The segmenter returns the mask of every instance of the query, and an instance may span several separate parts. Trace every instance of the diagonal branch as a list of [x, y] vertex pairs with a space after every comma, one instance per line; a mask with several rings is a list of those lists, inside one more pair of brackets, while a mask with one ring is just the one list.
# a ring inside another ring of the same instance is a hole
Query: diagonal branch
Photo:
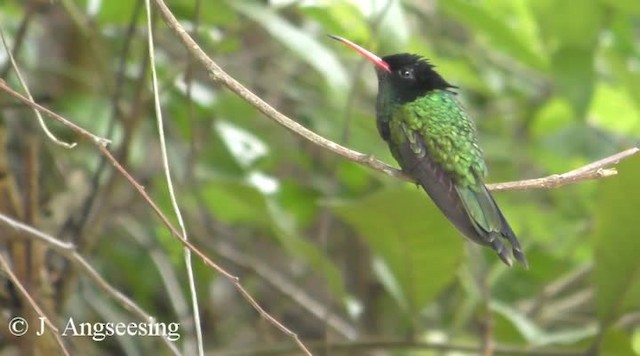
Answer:
[[[414, 181], [401, 171], [381, 161], [370, 155], [355, 151], [323, 137], [310, 130], [278, 111], [241, 84], [228, 74], [209, 57], [178, 21], [166, 5], [163, 0], [154, 0], [161, 15], [168, 27], [172, 29], [182, 42], [191, 55], [203, 66], [214, 81], [221, 83], [230, 90], [262, 113], [267, 117], [314, 144], [337, 154], [347, 159], [391, 176], [409, 181]], [[541, 178], [491, 184], [486, 185], [492, 191], [535, 189], [547, 189], [586, 180], [599, 179], [617, 174], [616, 169], [605, 169], [621, 160], [639, 152], [639, 148], [635, 147], [627, 150], [575, 170], [566, 173], [553, 175]]]

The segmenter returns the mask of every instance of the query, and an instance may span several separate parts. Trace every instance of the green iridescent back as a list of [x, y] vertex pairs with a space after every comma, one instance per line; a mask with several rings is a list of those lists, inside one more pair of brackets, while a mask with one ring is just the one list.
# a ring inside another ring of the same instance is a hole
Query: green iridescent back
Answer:
[[392, 111], [389, 126], [392, 141], [399, 144], [408, 139], [415, 154], [421, 157], [427, 154], [425, 147], [431, 159], [441, 167], [458, 185], [466, 187], [473, 187], [482, 182], [477, 179], [482, 179], [486, 173], [486, 166], [477, 143], [475, 129], [472, 122], [456, 99], [455, 94], [446, 90], [434, 90], [411, 102], [396, 106]]

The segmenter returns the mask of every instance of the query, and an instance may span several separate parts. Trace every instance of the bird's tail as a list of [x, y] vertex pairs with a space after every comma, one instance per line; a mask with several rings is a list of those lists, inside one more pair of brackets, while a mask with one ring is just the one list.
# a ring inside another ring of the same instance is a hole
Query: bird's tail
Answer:
[[468, 236], [475, 242], [492, 247], [504, 263], [510, 266], [512, 265], [510, 254], [504, 240], [508, 241], [513, 257], [524, 266], [528, 269], [528, 263], [518, 240], [516, 236], [488, 190], [482, 183], [472, 187], [455, 187], [476, 232], [475, 236]]

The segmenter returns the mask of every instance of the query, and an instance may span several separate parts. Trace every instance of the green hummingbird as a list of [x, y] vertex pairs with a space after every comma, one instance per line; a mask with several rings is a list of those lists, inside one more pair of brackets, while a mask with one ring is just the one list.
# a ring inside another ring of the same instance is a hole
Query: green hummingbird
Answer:
[[511, 256], [504, 241], [510, 244], [513, 257], [527, 268], [528, 263], [515, 234], [483, 182], [487, 170], [481, 150], [478, 146], [475, 129], [472, 121], [456, 98], [455, 86], [450, 84], [434, 70], [434, 65], [421, 56], [407, 53], [389, 55], [381, 58], [348, 40], [334, 35], [329, 36], [354, 49], [375, 65], [378, 82], [378, 91], [376, 107], [376, 119], [378, 132], [387, 143], [393, 156], [399, 164], [403, 172], [415, 180], [426, 192], [442, 212], [465, 237], [478, 244], [491, 247], [506, 265], [512, 266]]

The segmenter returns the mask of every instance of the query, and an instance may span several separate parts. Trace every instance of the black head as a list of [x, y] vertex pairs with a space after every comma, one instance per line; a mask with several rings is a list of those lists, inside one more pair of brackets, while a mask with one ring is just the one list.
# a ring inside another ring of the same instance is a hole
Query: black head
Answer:
[[432, 90], [449, 90], [456, 87], [451, 85], [434, 70], [434, 66], [424, 58], [414, 54], [402, 53], [404, 54], [396, 54], [383, 57], [382, 61], [388, 65], [387, 68], [376, 66], [376, 70], [379, 80], [379, 85], [387, 87], [392, 96], [400, 102], [410, 102]]
[[339, 41], [350, 47], [358, 52], [375, 65], [376, 70], [379, 80], [380, 92], [384, 92], [384, 96], [390, 96], [395, 102], [410, 102], [432, 90], [440, 89], [445, 90], [456, 88], [447, 82], [434, 70], [434, 66], [429, 63], [426, 59], [417, 55], [407, 53], [390, 55], [381, 58], [365, 49], [346, 39], [332, 35], [328, 36]]

